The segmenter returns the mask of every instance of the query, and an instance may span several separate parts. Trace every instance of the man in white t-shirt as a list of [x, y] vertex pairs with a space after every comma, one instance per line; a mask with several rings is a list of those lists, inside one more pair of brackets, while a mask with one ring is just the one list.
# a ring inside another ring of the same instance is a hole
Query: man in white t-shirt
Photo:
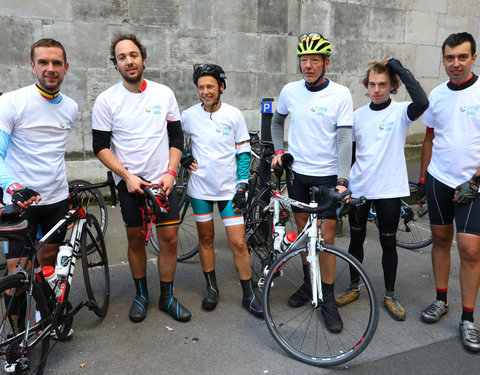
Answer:
[[[354, 111], [353, 139], [355, 143], [355, 162], [351, 168], [349, 187], [354, 198], [365, 196], [367, 200], [366, 204], [355, 208], [349, 213], [350, 233], [349, 253], [362, 262], [364, 257], [363, 244], [366, 236], [368, 216], [372, 203], [376, 210], [382, 254], [381, 262], [383, 270], [385, 288], [384, 305], [394, 320], [405, 321], [406, 313], [395, 292], [398, 258], [396, 244], [396, 233], [399, 221], [400, 198], [410, 194], [404, 149], [409, 125], [421, 116], [428, 106], [428, 100], [425, 92], [409, 70], [403, 67], [399, 61], [392, 57], [382, 62], [371, 62], [362, 82], [367, 91], [372, 102]], [[359, 275], [351, 271], [351, 283], [345, 291], [337, 297], [337, 304], [343, 306], [356, 300], [360, 294]], [[390, 94], [396, 94], [401, 82], [403, 82], [413, 102], [398, 102], [391, 99]]]
[[460, 255], [460, 280], [462, 300], [462, 312], [460, 326], [464, 348], [474, 352], [480, 352], [480, 332], [473, 322], [473, 315], [480, 283], [480, 199], [477, 198], [480, 181], [480, 83], [477, 76], [470, 70], [476, 59], [476, 42], [470, 33], [463, 32], [449, 35], [442, 45], [443, 64], [450, 80], [436, 87], [429, 96], [430, 107], [425, 113], [423, 120], [427, 127], [422, 152], [419, 199], [423, 197], [426, 190], [431, 228], [433, 236], [432, 261], [436, 290], [436, 300], [422, 312], [421, 318], [428, 323], [436, 322], [448, 311], [447, 292], [450, 269], [450, 251], [454, 233], [453, 219], [456, 225], [458, 251]]
[[[45, 38], [37, 41], [32, 45], [30, 55], [30, 65], [36, 77], [36, 83], [2, 95], [0, 99], [0, 186], [6, 193], [4, 197], [5, 203], [15, 203], [26, 210], [24, 216], [28, 221], [28, 230], [34, 241], [38, 225], [43, 233], [47, 233], [68, 211], [68, 187], [65, 164], [66, 145], [79, 108], [75, 101], [60, 92], [60, 87], [69, 67], [65, 50], [61, 43], [53, 39]], [[16, 335], [24, 329], [26, 310], [26, 293], [21, 293], [12, 298], [5, 293], [5, 306], [10, 306], [9, 320], [13, 331]], [[66, 232], [55, 234], [51, 243], [42, 246], [37, 255], [41, 266], [54, 266], [59, 247]], [[18, 262], [24, 255], [25, 243], [21, 241], [11, 241], [4, 243], [7, 261], [8, 273], [15, 273]], [[14, 372], [16, 364], [4, 363], [5, 372]]]
[[[347, 186], [351, 161], [351, 131], [353, 123], [353, 106], [351, 94], [347, 88], [323, 76], [330, 65], [331, 43], [318, 33], [311, 33], [298, 36], [297, 54], [303, 79], [286, 85], [281, 91], [278, 106], [272, 120], [272, 138], [275, 149], [275, 155], [271, 165], [281, 164], [281, 157], [284, 152], [284, 119], [290, 114], [290, 127], [288, 135], [288, 150], [294, 156], [293, 169], [293, 184], [287, 185], [290, 198], [309, 203], [310, 197], [309, 191], [312, 186], [319, 185], [337, 188], [339, 192], [345, 191]], [[344, 326], [335, 304], [334, 281], [335, 257], [329, 254], [322, 253], [319, 258], [322, 265], [322, 284], [324, 299], [321, 309], [327, 328], [333, 332], [340, 332]], [[291, 307], [303, 306], [311, 297], [310, 277], [306, 259], [302, 254], [304, 268], [304, 285], [287, 301]], [[327, 211], [321, 229], [326, 243], [334, 245], [334, 233], [336, 221], [335, 209]], [[300, 212], [296, 207], [292, 207], [299, 232], [303, 229], [308, 219], [308, 214]], [[324, 202], [320, 199], [319, 204]]]
[[103, 164], [115, 173], [122, 215], [125, 224], [128, 243], [128, 254], [129, 264], [136, 288], [136, 294], [130, 310], [129, 317], [134, 322], [140, 322], [145, 318], [149, 301], [146, 277], [146, 263], [145, 236], [142, 232], [142, 215], [140, 209], [143, 205], [141, 185], [159, 184], [169, 198], [170, 209], [165, 217], [158, 219], [156, 223], [158, 240], [160, 248], [158, 256], [158, 270], [160, 278], [160, 291], [159, 308], [169, 314], [178, 321], [188, 321], [191, 317], [190, 312], [173, 297], [173, 282], [175, 273], [177, 256], [177, 236], [179, 224], [178, 199], [174, 184], [176, 173], [183, 150], [183, 135], [180, 122], [180, 115], [174, 93], [166, 86], [143, 78], [146, 59], [146, 49], [133, 34], [118, 34], [111, 43], [111, 60], [122, 77], [122, 81], [103, 92], [97, 98], [92, 112], [93, 144], [94, 152]]

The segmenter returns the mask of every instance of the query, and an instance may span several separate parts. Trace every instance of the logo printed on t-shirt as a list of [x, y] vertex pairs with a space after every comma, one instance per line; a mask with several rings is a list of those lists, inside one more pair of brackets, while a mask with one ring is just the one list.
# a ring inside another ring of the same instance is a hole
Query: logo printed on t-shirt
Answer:
[[224, 136], [229, 136], [231, 133], [232, 127], [228, 125], [223, 125], [221, 126], [217, 126], [216, 129], [216, 133], [217, 133]]
[[315, 105], [310, 108], [311, 112], [316, 114], [318, 116], [325, 116], [328, 110], [327, 108], [322, 106], [317, 106]]
[[72, 125], [70, 121], [66, 121], [62, 122], [59, 122], [59, 125], [61, 129], [71, 129], [71, 127]]
[[148, 113], [155, 115], [160, 115], [162, 112], [162, 106], [160, 105], [154, 105], [145, 108], [145, 112]]
[[389, 122], [381, 124], [378, 125], [378, 135], [383, 136], [388, 132], [391, 132], [393, 128], [394, 124], [394, 121], [389, 121]]
[[460, 106], [459, 109], [460, 112], [463, 113], [468, 116], [476, 116], [480, 108], [480, 106], [478, 105], [470, 105], [466, 106]]

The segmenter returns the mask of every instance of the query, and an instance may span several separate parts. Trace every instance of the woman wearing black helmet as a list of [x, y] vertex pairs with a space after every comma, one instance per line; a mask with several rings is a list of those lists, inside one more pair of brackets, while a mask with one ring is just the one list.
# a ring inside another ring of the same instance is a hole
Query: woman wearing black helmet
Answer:
[[221, 102], [221, 95], [226, 86], [226, 74], [220, 66], [212, 64], [196, 64], [194, 67], [193, 80], [197, 88], [201, 102], [185, 110], [182, 115], [182, 126], [184, 133], [190, 136], [193, 155], [184, 157], [181, 162], [191, 173], [188, 189], [188, 193], [195, 216], [199, 240], [199, 254], [207, 286], [202, 306], [206, 310], [212, 310], [216, 307], [219, 296], [215, 273], [213, 205], [216, 201], [225, 227], [228, 241], [233, 253], [234, 264], [238, 273], [243, 291], [242, 305], [250, 312], [260, 318], [264, 317], [260, 301], [254, 294], [251, 283], [250, 257], [245, 242], [245, 230], [242, 211], [246, 205], [245, 192], [249, 174], [250, 146], [248, 130], [241, 112], [237, 108]]

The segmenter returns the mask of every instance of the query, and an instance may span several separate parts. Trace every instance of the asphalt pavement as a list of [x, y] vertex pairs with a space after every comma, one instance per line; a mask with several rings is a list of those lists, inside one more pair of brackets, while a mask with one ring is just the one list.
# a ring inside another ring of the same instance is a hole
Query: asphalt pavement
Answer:
[[[216, 262], [217, 278], [220, 290], [220, 301], [215, 311], [207, 312], [201, 309], [204, 287], [204, 279], [198, 256], [177, 265], [174, 294], [193, 314], [190, 322], [180, 323], [158, 309], [159, 285], [156, 256], [151, 248], [147, 248], [149, 258], [147, 273], [150, 296], [150, 304], [147, 317], [142, 323], [129, 322], [128, 313], [135, 291], [126, 256], [126, 239], [119, 208], [109, 208], [109, 221], [106, 239], [111, 273], [111, 294], [109, 311], [105, 319], [99, 319], [93, 312], [83, 309], [75, 316], [73, 324], [74, 334], [67, 342], [52, 342], [47, 369], [48, 374], [275, 374], [329, 374], [333, 373], [358, 374], [474, 374], [480, 371], [480, 354], [473, 354], [464, 350], [459, 335], [459, 323], [461, 311], [459, 276], [459, 259], [455, 242], [451, 250], [452, 260], [449, 293], [450, 312], [434, 325], [427, 325], [420, 320], [420, 312], [436, 297], [430, 257], [431, 245], [417, 252], [398, 248], [399, 262], [396, 291], [407, 312], [407, 319], [403, 322], [393, 321], [383, 306], [383, 280], [378, 232], [374, 226], [369, 226], [365, 246], [366, 251], [364, 265], [375, 286], [380, 304], [380, 317], [376, 333], [367, 349], [351, 362], [328, 369], [309, 366], [293, 359], [278, 346], [261, 320], [248, 313], [241, 305], [241, 290], [222, 224], [216, 225]], [[83, 293], [82, 276], [79, 272], [74, 279], [75, 295], [81, 298]], [[344, 235], [337, 238], [336, 245], [342, 249], [348, 246], [348, 229], [345, 224]], [[480, 309], [477, 302], [476, 321], [480, 322]]]

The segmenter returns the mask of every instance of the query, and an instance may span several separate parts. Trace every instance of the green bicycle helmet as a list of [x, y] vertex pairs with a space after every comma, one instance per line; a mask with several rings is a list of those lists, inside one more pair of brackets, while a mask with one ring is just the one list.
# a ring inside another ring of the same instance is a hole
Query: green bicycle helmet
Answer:
[[316, 54], [325, 55], [323, 56], [330, 57], [332, 50], [331, 43], [327, 40], [319, 33], [310, 33], [306, 34], [303, 34], [298, 37], [297, 56]]

